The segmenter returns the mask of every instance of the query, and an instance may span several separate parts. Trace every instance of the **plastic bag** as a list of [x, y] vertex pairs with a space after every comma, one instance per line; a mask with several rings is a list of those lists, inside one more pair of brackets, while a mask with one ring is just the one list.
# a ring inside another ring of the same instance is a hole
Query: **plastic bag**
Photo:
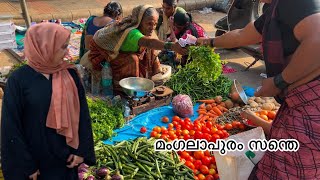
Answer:
[[265, 152], [263, 151], [255, 151], [253, 152], [248, 149], [247, 144], [251, 139], [261, 139], [261, 140], [265, 139], [265, 135], [263, 130], [260, 126], [251, 130], [231, 136], [225, 140], [232, 139], [238, 142], [242, 142], [244, 145], [244, 150], [242, 151], [227, 152], [225, 156], [220, 155], [219, 152], [214, 152], [214, 154], [219, 174], [220, 180], [243, 180], [248, 179], [255, 165], [260, 161], [263, 156]]
[[180, 94], [176, 96], [175, 96], [172, 101], [173, 111], [181, 117], [185, 118], [193, 115], [193, 104], [191, 98], [187, 95]]

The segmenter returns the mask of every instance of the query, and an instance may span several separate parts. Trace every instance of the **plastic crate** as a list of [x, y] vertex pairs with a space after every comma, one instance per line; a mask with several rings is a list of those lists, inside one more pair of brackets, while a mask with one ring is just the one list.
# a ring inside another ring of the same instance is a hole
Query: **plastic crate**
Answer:
[[0, 50], [7, 49], [17, 48], [17, 44], [15, 40], [8, 40], [6, 41], [0, 41]]
[[0, 42], [5, 41], [11, 40], [15, 40], [15, 32], [0, 32]]
[[0, 32], [14, 32], [15, 31], [15, 27], [14, 23], [10, 22], [12, 23], [1, 23], [0, 21]]

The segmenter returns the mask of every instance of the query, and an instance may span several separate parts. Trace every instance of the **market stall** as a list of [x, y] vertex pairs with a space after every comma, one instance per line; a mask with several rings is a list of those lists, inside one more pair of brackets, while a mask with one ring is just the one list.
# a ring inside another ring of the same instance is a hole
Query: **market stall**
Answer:
[[[257, 118], [267, 123], [271, 123], [280, 105], [272, 98], [249, 97], [251, 92], [244, 90], [238, 81], [229, 79], [222, 74], [222, 67], [219, 55], [207, 47], [190, 47], [190, 56], [194, 60], [174, 74], [165, 84], [160, 86], [148, 85], [151, 80], [140, 78], [126, 78], [120, 83], [124, 92], [124, 96], [118, 96], [110, 100], [102, 98], [88, 96], [88, 102], [91, 115], [94, 134], [95, 150], [98, 164], [94, 167], [89, 167], [83, 164], [79, 167], [79, 179], [206, 179], [220, 179], [226, 179], [226, 177], [239, 177], [235, 171], [231, 175], [225, 172], [231, 170], [226, 168], [234, 165], [227, 163], [225, 158], [208, 150], [169, 151], [155, 152], [155, 140], [161, 139], [169, 143], [178, 140], [204, 140], [215, 143], [221, 139], [235, 138], [240, 141], [247, 138], [265, 138], [263, 130], [251, 122], [248, 118], [244, 119], [241, 114], [246, 113], [251, 118]], [[263, 153], [246, 151], [238, 156], [247, 159], [246, 163], [251, 163]], [[249, 170], [254, 163], [244, 169], [248, 172], [242, 173], [240, 177], [247, 177]], [[233, 157], [235, 164], [238, 157]]]

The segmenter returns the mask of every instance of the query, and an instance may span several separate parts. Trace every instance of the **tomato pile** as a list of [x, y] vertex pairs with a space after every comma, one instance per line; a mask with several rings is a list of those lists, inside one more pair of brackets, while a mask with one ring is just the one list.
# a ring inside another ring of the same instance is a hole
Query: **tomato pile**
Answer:
[[[151, 137], [160, 138], [165, 140], [169, 142], [178, 139], [182, 139], [186, 140], [191, 139], [205, 139], [209, 142], [216, 142], [217, 139], [224, 139], [229, 137], [228, 131], [233, 129], [237, 129], [244, 130], [245, 128], [244, 124], [243, 124], [238, 121], [234, 121], [230, 123], [223, 125], [216, 124], [211, 121], [202, 121], [198, 119], [193, 122], [188, 118], [183, 119], [175, 115], [172, 119], [171, 123], [168, 124], [168, 127], [160, 127], [158, 126], [154, 127], [151, 133]], [[218, 179], [219, 176], [217, 170], [214, 157], [207, 151], [203, 152], [203, 151], [188, 152], [184, 151], [185, 152], [178, 152], [182, 161], [185, 161], [186, 166], [192, 169], [194, 172], [195, 179], [205, 180], [214, 179]], [[166, 116], [161, 119], [163, 119], [170, 121]]]

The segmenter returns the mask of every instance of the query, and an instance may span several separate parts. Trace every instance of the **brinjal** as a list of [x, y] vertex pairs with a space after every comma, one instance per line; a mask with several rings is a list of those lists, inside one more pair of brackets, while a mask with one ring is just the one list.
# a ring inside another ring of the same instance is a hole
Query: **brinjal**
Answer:
[[124, 180], [124, 178], [120, 173], [118, 170], [112, 177], [111, 180]]
[[95, 177], [93, 175], [89, 175], [86, 179], [87, 180], [95, 180]]
[[86, 175], [86, 172], [79, 172], [78, 175], [79, 180], [85, 180], [86, 178], [85, 179]]
[[109, 174], [109, 170], [107, 168], [103, 167], [101, 168], [96, 171], [96, 175], [98, 175], [100, 177], [104, 177], [108, 175]]

